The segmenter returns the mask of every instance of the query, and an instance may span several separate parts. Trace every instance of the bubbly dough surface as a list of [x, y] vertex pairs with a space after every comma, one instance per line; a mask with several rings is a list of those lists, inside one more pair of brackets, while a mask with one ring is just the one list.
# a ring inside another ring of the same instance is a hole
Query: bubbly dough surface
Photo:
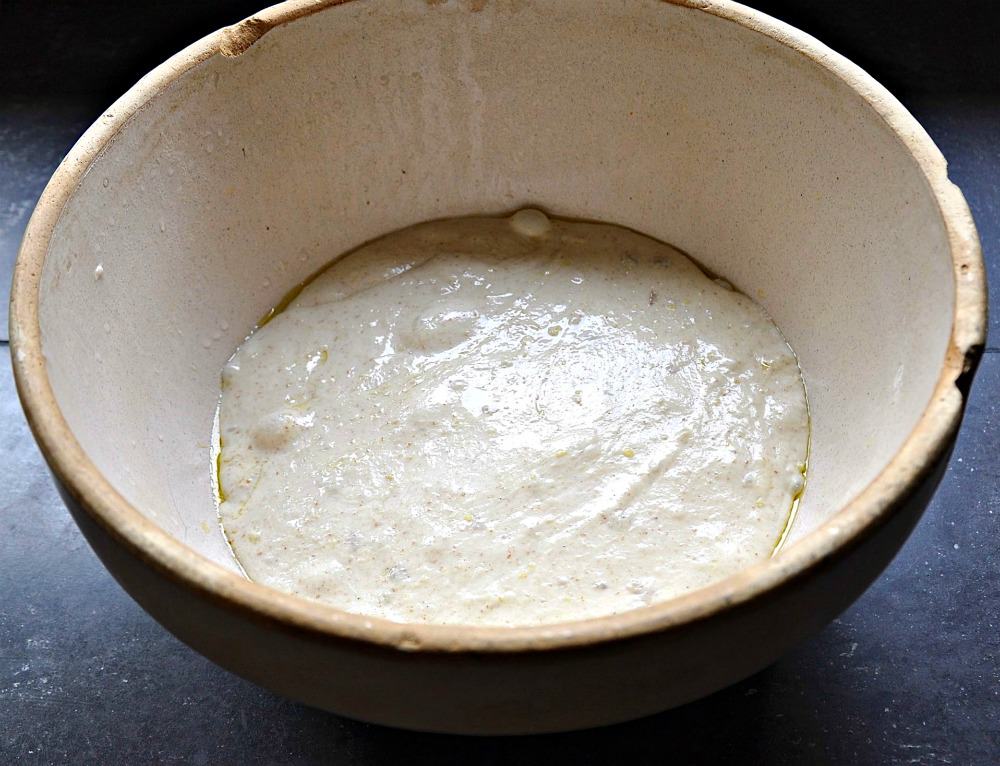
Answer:
[[223, 371], [220, 413], [220, 515], [226, 535], [249, 578], [350, 611], [405, 622], [511, 625], [552, 623], [619, 612], [687, 593], [769, 557], [802, 486], [809, 430], [805, 392], [795, 357], [774, 324], [754, 301], [707, 276], [684, 255], [664, 244], [617, 226], [550, 219], [537, 211], [520, 211], [510, 218], [468, 218], [427, 223], [387, 235], [337, 261], [240, 347]]

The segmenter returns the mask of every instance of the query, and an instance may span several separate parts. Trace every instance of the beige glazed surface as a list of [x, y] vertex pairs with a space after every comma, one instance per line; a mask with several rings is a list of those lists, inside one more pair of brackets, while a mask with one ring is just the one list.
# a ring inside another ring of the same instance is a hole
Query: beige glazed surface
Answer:
[[[918, 518], [944, 467], [985, 332], [985, 286], [976, 232], [961, 193], [947, 180], [945, 161], [913, 118], [865, 73], [802, 33], [731, 2], [587, 2], [358, 0], [342, 4], [291, 2], [200, 41], [144, 78], [88, 131], [57, 171], [29, 224], [15, 274], [11, 311], [12, 350], [18, 388], [32, 427], [81, 528], [114, 575], [159, 621], [212, 659], [282, 693], [351, 716], [414, 728], [474, 732], [546, 731], [624, 720], [690, 700], [755, 671], [845, 608], [884, 567]], [[238, 574], [215, 524], [214, 498], [206, 474], [218, 371], [244, 335], [285, 290], [339, 254], [385, 232], [433, 218], [504, 212], [531, 204], [565, 217], [612, 221], [673, 244], [732, 282], [766, 308], [799, 356], [813, 411], [810, 481], [794, 531], [779, 556], [688, 596], [604, 618], [533, 628], [410, 626], [349, 614], [250, 582]]]

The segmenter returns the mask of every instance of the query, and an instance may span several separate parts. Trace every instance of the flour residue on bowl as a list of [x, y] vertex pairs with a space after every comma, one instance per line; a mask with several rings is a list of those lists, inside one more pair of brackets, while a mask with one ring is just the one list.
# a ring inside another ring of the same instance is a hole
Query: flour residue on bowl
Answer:
[[700, 588], [770, 556], [803, 487], [809, 415], [796, 357], [761, 307], [723, 281], [712, 279], [674, 248], [619, 226], [558, 220], [527, 209], [509, 218], [466, 218], [427, 223], [387, 235], [335, 262], [246, 340], [223, 370], [218, 467], [221, 522], [238, 560], [251, 579], [347, 610], [404, 622], [505, 625], [542, 624], [609, 614], [657, 602]]

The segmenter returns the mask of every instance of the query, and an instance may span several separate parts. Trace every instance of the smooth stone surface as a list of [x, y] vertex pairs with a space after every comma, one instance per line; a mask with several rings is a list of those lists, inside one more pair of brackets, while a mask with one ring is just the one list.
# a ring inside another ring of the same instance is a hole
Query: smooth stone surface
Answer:
[[[122, 592], [86, 545], [55, 492], [16, 403], [7, 359], [0, 360], [0, 457], [5, 466], [0, 508], [0, 763], [273, 763], [439, 763], [446, 758], [484, 763], [662, 763], [666, 753], [678, 762], [732, 763], [995, 764], [1000, 736], [1000, 468], [1000, 412], [995, 393], [1000, 385], [1000, 358], [996, 352], [1000, 307], [990, 316], [994, 334], [980, 370], [951, 466], [931, 506], [893, 565], [843, 617], [764, 672], [696, 704], [629, 724], [576, 734], [514, 739], [473, 739], [413, 734], [355, 723], [287, 702], [221, 670], [171, 637]], [[939, 144], [977, 219], [991, 283], [1000, 285], [1000, 109], [995, 94], [914, 96], [923, 88], [944, 95], [965, 83], [971, 88], [993, 87], [1000, 67], [984, 67], [984, 38], [992, 34], [975, 2], [942, 25], [948, 5], [920, 0], [897, 20], [889, 4], [794, 1], [754, 3], [816, 35], [861, 64], [899, 94]], [[106, 104], [148, 67], [218, 24], [257, 10], [259, 2], [163, 5], [158, 23], [143, 23], [117, 3], [69, 4], [61, 22], [56, 4], [4, 6], [0, 40], [24, 27], [7, 19], [48, 14], [16, 48], [0, 41], [0, 104], [8, 107], [6, 73], [33, 93], [92, 93], [73, 116], [35, 100], [25, 129], [0, 138], [0, 220], [10, 221], [0, 260], [9, 265], [27, 213], [2, 217], [36, 192], [70, 142]], [[55, 48], [37, 43], [43, 33], [71, 43]], [[910, 55], [934, 40], [934, 55]], [[89, 41], [75, 21], [85, 16]], [[3, 165], [15, 151], [25, 161]]]

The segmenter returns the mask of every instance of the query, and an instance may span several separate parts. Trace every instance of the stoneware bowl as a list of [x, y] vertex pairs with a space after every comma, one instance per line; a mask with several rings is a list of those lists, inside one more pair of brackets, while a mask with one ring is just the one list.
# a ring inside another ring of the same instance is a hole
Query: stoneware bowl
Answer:
[[[32, 217], [17, 264], [10, 317], [17, 387], [35, 435], [81, 530], [120, 584], [172, 633], [222, 666], [289, 697], [355, 718], [427, 731], [506, 733], [564, 730], [626, 720], [696, 699], [759, 670], [847, 607], [884, 568], [915, 524], [944, 470], [985, 333], [985, 282], [975, 226], [937, 148], [903, 107], [863, 71], [803, 33], [735, 3], [596, 0], [359, 0], [285, 3], [202, 39], [149, 74], [102, 115], [60, 165]], [[436, 217], [541, 206], [557, 214], [621, 223], [678, 246], [764, 304], [799, 354], [813, 407], [810, 479], [791, 538], [775, 558], [691, 595], [611, 617], [525, 629], [406, 625], [350, 614], [248, 582], [237, 570], [220, 533], [210, 478], [210, 438], [222, 364], [254, 324], [291, 287], [341, 252], [384, 232]]]

